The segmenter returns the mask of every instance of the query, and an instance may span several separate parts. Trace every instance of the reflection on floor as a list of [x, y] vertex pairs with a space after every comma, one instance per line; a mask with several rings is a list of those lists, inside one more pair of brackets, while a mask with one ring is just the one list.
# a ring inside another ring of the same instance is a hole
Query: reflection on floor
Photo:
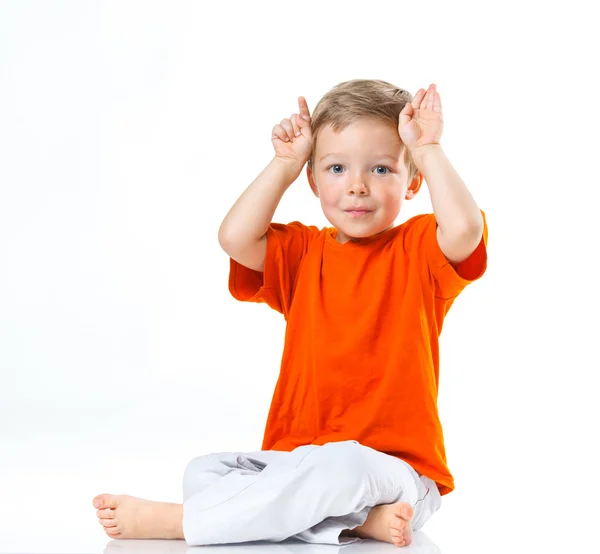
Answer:
[[231, 554], [235, 553], [244, 554], [336, 554], [343, 551], [343, 554], [373, 554], [377, 553], [418, 554], [442, 554], [439, 549], [423, 531], [415, 531], [411, 545], [404, 547], [397, 547], [392, 544], [371, 540], [362, 540], [345, 545], [310, 544], [296, 539], [290, 539], [277, 543], [262, 541], [257, 541], [240, 544], [189, 547], [184, 540], [111, 540], [103, 551], [103, 554], [214, 554]]

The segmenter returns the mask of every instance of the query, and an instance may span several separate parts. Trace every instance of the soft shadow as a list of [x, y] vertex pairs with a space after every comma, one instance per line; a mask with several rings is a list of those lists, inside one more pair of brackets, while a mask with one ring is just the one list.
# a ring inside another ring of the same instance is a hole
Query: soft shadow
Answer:
[[290, 554], [336, 554], [343, 551], [344, 554], [382, 553], [413, 554], [441, 554], [440, 550], [423, 531], [414, 531], [412, 544], [405, 547], [397, 547], [392, 544], [373, 540], [359, 540], [352, 543], [340, 545], [314, 544], [291, 538], [277, 543], [266, 541], [256, 541], [239, 544], [227, 544], [204, 546], [190, 546], [183, 540], [113, 540], [109, 542], [102, 554], [198, 554], [202, 553], [211, 554]]

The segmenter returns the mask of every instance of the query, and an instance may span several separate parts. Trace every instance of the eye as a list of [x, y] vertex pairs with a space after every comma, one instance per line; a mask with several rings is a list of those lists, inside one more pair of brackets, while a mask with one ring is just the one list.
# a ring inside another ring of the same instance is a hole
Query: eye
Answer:
[[389, 167], [381, 165], [375, 167], [380, 167], [385, 169], [389, 171], [386, 171], [386, 173], [378, 173], [381, 175], [387, 175], [388, 172], [391, 172], [391, 169]]
[[[381, 165], [379, 165], [375, 167], [378, 168], [383, 168], [387, 170], [385, 173], [377, 173], [380, 175], [387, 175], [388, 173], [393, 171], [392, 169], [387, 166]], [[344, 167], [339, 164], [334, 164], [329, 166], [326, 170], [328, 171], [333, 167]], [[338, 175], [341, 173], [338, 173], [334, 171], [333, 173]]]

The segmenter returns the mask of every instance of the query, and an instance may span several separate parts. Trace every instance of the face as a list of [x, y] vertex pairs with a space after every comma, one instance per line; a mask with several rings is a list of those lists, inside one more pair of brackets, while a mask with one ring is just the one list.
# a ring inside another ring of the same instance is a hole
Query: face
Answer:
[[[351, 124], [338, 134], [329, 126], [320, 129], [314, 160], [313, 170], [307, 167], [307, 175], [312, 190], [320, 200], [323, 211], [329, 222], [338, 229], [337, 240], [342, 243], [352, 240], [358, 242], [363, 238], [381, 233], [393, 227], [404, 199], [411, 199], [420, 187], [422, 176], [418, 174], [409, 184], [407, 169], [402, 160], [402, 143], [396, 128], [382, 122], [363, 119]], [[369, 211], [362, 213], [351, 213], [351, 208], [362, 208]]]

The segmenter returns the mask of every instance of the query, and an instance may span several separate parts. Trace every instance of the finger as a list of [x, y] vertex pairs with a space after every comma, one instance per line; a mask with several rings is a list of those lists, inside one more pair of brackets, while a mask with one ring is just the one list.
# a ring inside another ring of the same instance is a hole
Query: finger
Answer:
[[[310, 118], [306, 119], [305, 118], [309, 116], [307, 116], [297, 115], [296, 119], [296, 123], [300, 129], [301, 133], [307, 135], [312, 132], [311, 129], [311, 125]], [[303, 133], [303, 129], [305, 130]]]
[[301, 117], [297, 114], [293, 114], [290, 118], [291, 124], [292, 122], [293, 132], [294, 136], [297, 137], [301, 134], [301, 130], [298, 123], [298, 119]]
[[285, 130], [280, 124], [278, 124], [274, 126], [272, 135], [272, 139], [276, 138], [285, 142], [289, 142], [289, 139]]
[[290, 120], [286, 118], [281, 121], [281, 125], [284, 129], [289, 139], [292, 140], [294, 137], [294, 133], [292, 124]]
[[422, 105], [425, 94], [426, 91], [424, 89], [420, 88], [414, 98], [412, 104], [415, 109], [420, 109], [424, 107]]
[[282, 119], [280, 124], [283, 128], [284, 133], [283, 134], [283, 135], [288, 137], [287, 138], [291, 140], [294, 136], [294, 129], [292, 128], [292, 124], [290, 120], [286, 118], [287, 119]]
[[428, 95], [428, 89], [421, 89], [421, 94], [419, 99], [418, 108], [420, 109], [424, 109], [427, 107]]
[[428, 94], [427, 109], [432, 110], [433, 108], [433, 101], [435, 93], [435, 85], [431, 84], [428, 90]]
[[300, 134], [312, 142], [312, 132], [311, 125], [310, 121], [307, 121], [304, 117], [299, 115], [296, 119], [296, 122], [300, 129]]
[[413, 115], [413, 107], [410, 102], [406, 102], [405, 106], [401, 111], [399, 115], [399, 126], [403, 126], [410, 121]]
[[440, 113], [442, 112], [441, 99], [441, 98], [438, 92], [436, 90], [434, 97], [434, 106], [433, 108], [435, 112]]
[[310, 121], [311, 116], [309, 110], [306, 100], [303, 96], [298, 97], [299, 112], [301, 116], [305, 116]]

